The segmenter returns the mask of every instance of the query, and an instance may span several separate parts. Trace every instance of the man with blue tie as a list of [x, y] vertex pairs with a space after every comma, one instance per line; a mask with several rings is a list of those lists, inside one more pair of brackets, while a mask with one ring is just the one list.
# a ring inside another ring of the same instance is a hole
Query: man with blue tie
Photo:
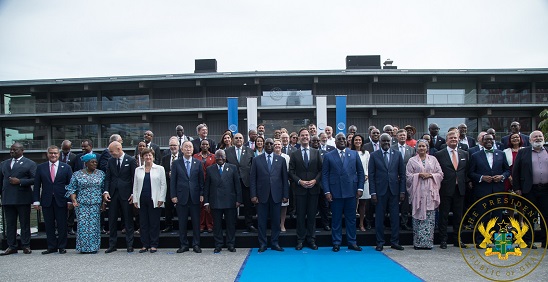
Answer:
[[384, 215], [388, 209], [390, 215], [391, 237], [391, 248], [398, 250], [405, 250], [399, 243], [399, 205], [405, 198], [406, 173], [402, 154], [398, 151], [390, 148], [391, 142], [391, 136], [385, 133], [380, 136], [381, 149], [371, 153], [368, 166], [369, 180], [369, 187], [372, 203], [376, 205], [375, 212], [375, 225], [377, 245], [375, 250], [382, 251], [384, 243]]
[[[58, 251], [61, 255], [66, 253], [67, 235], [67, 224], [68, 204], [69, 200], [65, 196], [65, 186], [69, 184], [72, 176], [72, 168], [66, 163], [59, 161], [60, 152], [58, 146], [52, 145], [47, 148], [47, 156], [49, 161], [38, 165], [34, 181], [34, 186], [33, 195], [34, 201], [33, 205], [36, 210], [42, 210], [45, 224], [47, 241], [47, 250], [43, 251], [42, 254], [50, 254]], [[57, 225], [58, 231], [56, 236], [55, 230]]]
[[204, 176], [203, 167], [201, 163], [198, 159], [192, 157], [194, 149], [192, 141], [184, 141], [182, 148], [183, 157], [176, 160], [172, 163], [170, 185], [170, 194], [172, 202], [176, 205], [176, 209], [179, 223], [179, 231], [180, 247], [176, 253], [183, 253], [189, 251], [187, 232], [188, 215], [190, 215], [192, 224], [193, 236], [193, 251], [196, 253], [201, 253], [200, 242], [200, 203], [203, 202]]
[[257, 205], [258, 219], [258, 236], [260, 247], [258, 252], [261, 253], [267, 250], [267, 237], [266, 233], [268, 216], [270, 216], [271, 224], [271, 250], [284, 251], [279, 245], [278, 239], [281, 229], [280, 225], [281, 203], [287, 203], [289, 195], [288, 171], [285, 159], [279, 155], [273, 154], [274, 142], [272, 138], [266, 138], [264, 146], [265, 153], [254, 158], [252, 163], [250, 177], [250, 187], [251, 201]]
[[363, 249], [356, 244], [356, 199], [362, 197], [365, 178], [364, 170], [362, 165], [361, 160], [356, 151], [350, 150], [346, 148], [346, 136], [342, 133], [336, 134], [336, 149], [324, 155], [322, 170], [322, 186], [327, 200], [331, 202], [332, 216], [332, 230], [333, 252], [339, 252], [342, 241], [342, 217], [344, 213], [345, 220], [348, 249], [358, 251]]

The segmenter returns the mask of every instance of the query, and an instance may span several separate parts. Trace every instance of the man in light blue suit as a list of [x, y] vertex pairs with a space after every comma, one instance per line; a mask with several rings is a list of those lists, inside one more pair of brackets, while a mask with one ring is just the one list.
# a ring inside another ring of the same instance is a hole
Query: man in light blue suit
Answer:
[[258, 221], [258, 237], [260, 245], [258, 252], [263, 253], [267, 248], [267, 239], [266, 230], [268, 217], [270, 216], [271, 222], [271, 250], [284, 251], [279, 245], [278, 239], [280, 232], [280, 225], [281, 203], [287, 203], [289, 195], [288, 171], [285, 159], [279, 155], [273, 154], [274, 144], [273, 139], [269, 138], [265, 140], [264, 148], [265, 153], [258, 156], [253, 159], [250, 175], [250, 189], [251, 201], [257, 205]]
[[345, 216], [346, 233], [348, 246], [350, 250], [360, 251], [363, 249], [356, 244], [356, 199], [362, 196], [365, 177], [363, 167], [360, 159], [356, 151], [349, 150], [346, 146], [346, 136], [342, 133], [338, 133], [335, 139], [337, 149], [330, 152], [324, 155], [322, 170], [322, 184], [326, 198], [331, 203], [332, 215], [332, 230], [333, 252], [339, 252], [342, 241], [342, 216]]
[[398, 250], [404, 249], [399, 243], [399, 205], [405, 198], [406, 173], [403, 159], [400, 152], [391, 148], [391, 136], [385, 133], [380, 136], [381, 149], [373, 152], [370, 156], [368, 168], [369, 178], [369, 188], [372, 202], [376, 205], [375, 212], [375, 224], [377, 244], [376, 251], [382, 251], [385, 242], [384, 237], [384, 217], [387, 207], [390, 214], [391, 236], [391, 248]]
[[[69, 200], [65, 197], [65, 186], [69, 184], [72, 176], [72, 167], [66, 163], [59, 161], [60, 154], [58, 146], [53, 145], [48, 147], [47, 152], [48, 161], [37, 166], [36, 175], [35, 173], [33, 195], [34, 201], [33, 205], [36, 210], [42, 210], [45, 224], [47, 241], [47, 250], [43, 251], [42, 254], [50, 254], [58, 251], [61, 255], [66, 253], [67, 235], [67, 224], [68, 204]], [[57, 225], [58, 231], [56, 236], [55, 230]]]

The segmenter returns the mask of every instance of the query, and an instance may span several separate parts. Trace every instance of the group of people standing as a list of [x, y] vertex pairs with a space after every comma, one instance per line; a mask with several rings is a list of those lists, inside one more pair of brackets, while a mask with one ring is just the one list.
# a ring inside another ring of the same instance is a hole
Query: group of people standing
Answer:
[[[439, 215], [440, 248], [446, 249], [448, 240], [447, 230], [449, 211], [453, 211], [453, 245], [467, 248], [456, 237], [465, 204], [465, 195], [471, 192], [477, 198], [493, 193], [511, 190], [533, 201], [544, 215], [548, 214], [548, 182], [546, 171], [548, 160], [542, 133], [534, 130], [529, 137], [514, 130], [499, 143], [495, 142], [493, 133], [487, 132], [478, 137], [478, 144], [462, 130], [462, 125], [448, 131], [445, 139], [440, 136], [437, 124], [429, 125], [429, 133], [416, 140], [412, 138], [416, 131], [411, 125], [398, 130], [391, 126], [385, 126], [382, 133], [375, 127], [370, 127], [368, 138], [358, 134], [355, 126], [350, 126], [348, 135], [341, 133], [334, 136], [330, 126], [318, 135], [315, 124], [290, 134], [282, 129], [274, 132], [273, 138], [266, 138], [264, 125], [249, 131], [247, 143], [241, 133], [224, 132], [218, 145], [208, 137], [208, 128], [204, 123], [196, 127], [198, 138], [185, 137], [183, 126], [176, 126], [177, 135], [170, 138], [168, 150], [161, 152], [160, 147], [152, 142], [153, 132], [146, 131], [133, 156], [124, 153], [122, 136], [115, 134], [111, 136], [108, 148], [100, 154], [93, 153], [91, 140], [82, 141], [82, 154], [71, 153], [68, 139], [63, 143], [61, 149], [52, 145], [47, 150], [48, 161], [37, 166], [32, 160], [23, 157], [24, 147], [19, 143], [13, 144], [10, 151], [11, 158], [1, 164], [3, 207], [6, 215], [8, 247], [0, 256], [18, 252], [15, 233], [17, 216], [21, 226], [21, 246], [25, 254], [30, 253], [30, 204], [43, 212], [48, 248], [41, 254], [66, 253], [68, 208], [74, 207], [78, 224], [76, 250], [82, 253], [95, 253], [100, 249], [101, 211], [108, 207], [109, 243], [106, 253], [116, 252], [119, 216], [123, 221], [127, 251], [133, 252], [134, 231], [133, 208], [138, 210], [142, 247], [139, 252], [156, 252], [159, 246], [161, 207], [165, 208], [166, 231], [171, 231], [173, 214], [177, 214], [179, 224], [180, 254], [191, 250], [200, 254], [200, 231], [214, 232], [216, 254], [224, 247], [234, 253], [237, 208], [244, 217], [247, 231], [258, 232], [259, 252], [267, 251], [267, 221], [271, 221], [270, 249], [284, 251], [279, 244], [279, 234], [285, 230], [284, 222], [288, 207], [294, 209], [297, 226], [297, 251], [307, 247], [316, 251], [315, 232], [316, 212], [320, 212], [325, 229], [332, 232], [333, 251], [338, 252], [342, 243], [343, 215], [348, 249], [362, 251], [356, 240], [356, 227], [363, 231], [374, 227], [376, 231], [376, 251], [382, 251], [385, 244], [384, 215], [389, 214], [391, 233], [390, 248], [404, 250], [399, 241], [400, 226], [407, 227], [407, 215], [411, 216], [414, 249], [432, 249], [437, 212]], [[187, 239], [187, 219], [191, 216], [192, 242]], [[331, 209], [332, 220], [330, 226], [324, 219], [328, 204]], [[253, 206], [257, 211], [258, 229], [253, 226]], [[223, 235], [223, 219], [226, 226], [226, 241]], [[360, 219], [356, 225], [356, 210]]]

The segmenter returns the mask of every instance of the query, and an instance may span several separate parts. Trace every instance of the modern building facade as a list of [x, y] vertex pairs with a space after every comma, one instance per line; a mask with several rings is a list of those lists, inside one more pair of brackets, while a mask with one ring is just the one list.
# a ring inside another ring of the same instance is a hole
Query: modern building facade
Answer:
[[154, 142], [167, 149], [169, 136], [175, 135], [175, 125], [182, 124], [187, 135], [196, 136], [196, 124], [207, 123], [211, 137], [217, 142], [227, 126], [227, 97], [239, 97], [239, 132], [247, 133], [246, 110], [246, 97], [258, 97], [258, 121], [266, 125], [267, 134], [280, 127], [295, 131], [311, 122], [315, 123], [316, 110], [315, 97], [327, 96], [328, 125], [335, 125], [335, 96], [347, 95], [347, 125], [356, 124], [359, 133], [366, 133], [368, 125], [381, 127], [386, 124], [402, 126], [410, 124], [417, 128], [417, 135], [427, 132], [428, 123], [435, 122], [440, 124], [442, 132], [463, 122], [468, 125], [469, 135], [475, 136], [477, 132], [492, 127], [496, 129], [499, 137], [507, 134], [511, 121], [518, 120], [521, 124], [523, 133], [528, 133], [537, 126], [539, 113], [548, 106], [548, 69], [432, 69], [372, 69], [359, 67], [340, 70], [303, 71], [205, 72], [181, 74], [16, 81], [0, 81], [1, 105], [0, 110], [0, 128], [2, 132], [0, 151], [1, 160], [7, 158], [11, 144], [16, 141], [24, 143], [27, 156], [37, 160], [45, 160], [45, 150], [50, 144], [60, 145], [63, 139], [73, 140], [73, 150], [79, 151], [80, 140], [91, 139], [97, 152], [107, 146], [109, 136], [115, 132], [123, 136], [125, 149], [133, 149], [142, 138], [144, 131], [150, 129], [155, 133]]

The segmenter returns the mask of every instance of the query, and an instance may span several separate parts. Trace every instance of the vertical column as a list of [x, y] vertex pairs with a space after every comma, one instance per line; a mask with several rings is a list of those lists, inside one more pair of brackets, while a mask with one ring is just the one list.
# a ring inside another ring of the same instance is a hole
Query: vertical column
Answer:
[[228, 97], [227, 99], [228, 115], [228, 128], [233, 134], [238, 133], [238, 97]]
[[316, 107], [317, 125], [318, 133], [324, 132], [325, 128], [327, 125], [327, 97], [325, 96], [316, 96]]
[[247, 97], [247, 129], [248, 131], [252, 129], [256, 130], [257, 128], [257, 97]]
[[346, 111], [347, 97], [344, 95], [336, 96], [336, 131], [335, 135], [339, 133], [343, 133], [346, 134]]

